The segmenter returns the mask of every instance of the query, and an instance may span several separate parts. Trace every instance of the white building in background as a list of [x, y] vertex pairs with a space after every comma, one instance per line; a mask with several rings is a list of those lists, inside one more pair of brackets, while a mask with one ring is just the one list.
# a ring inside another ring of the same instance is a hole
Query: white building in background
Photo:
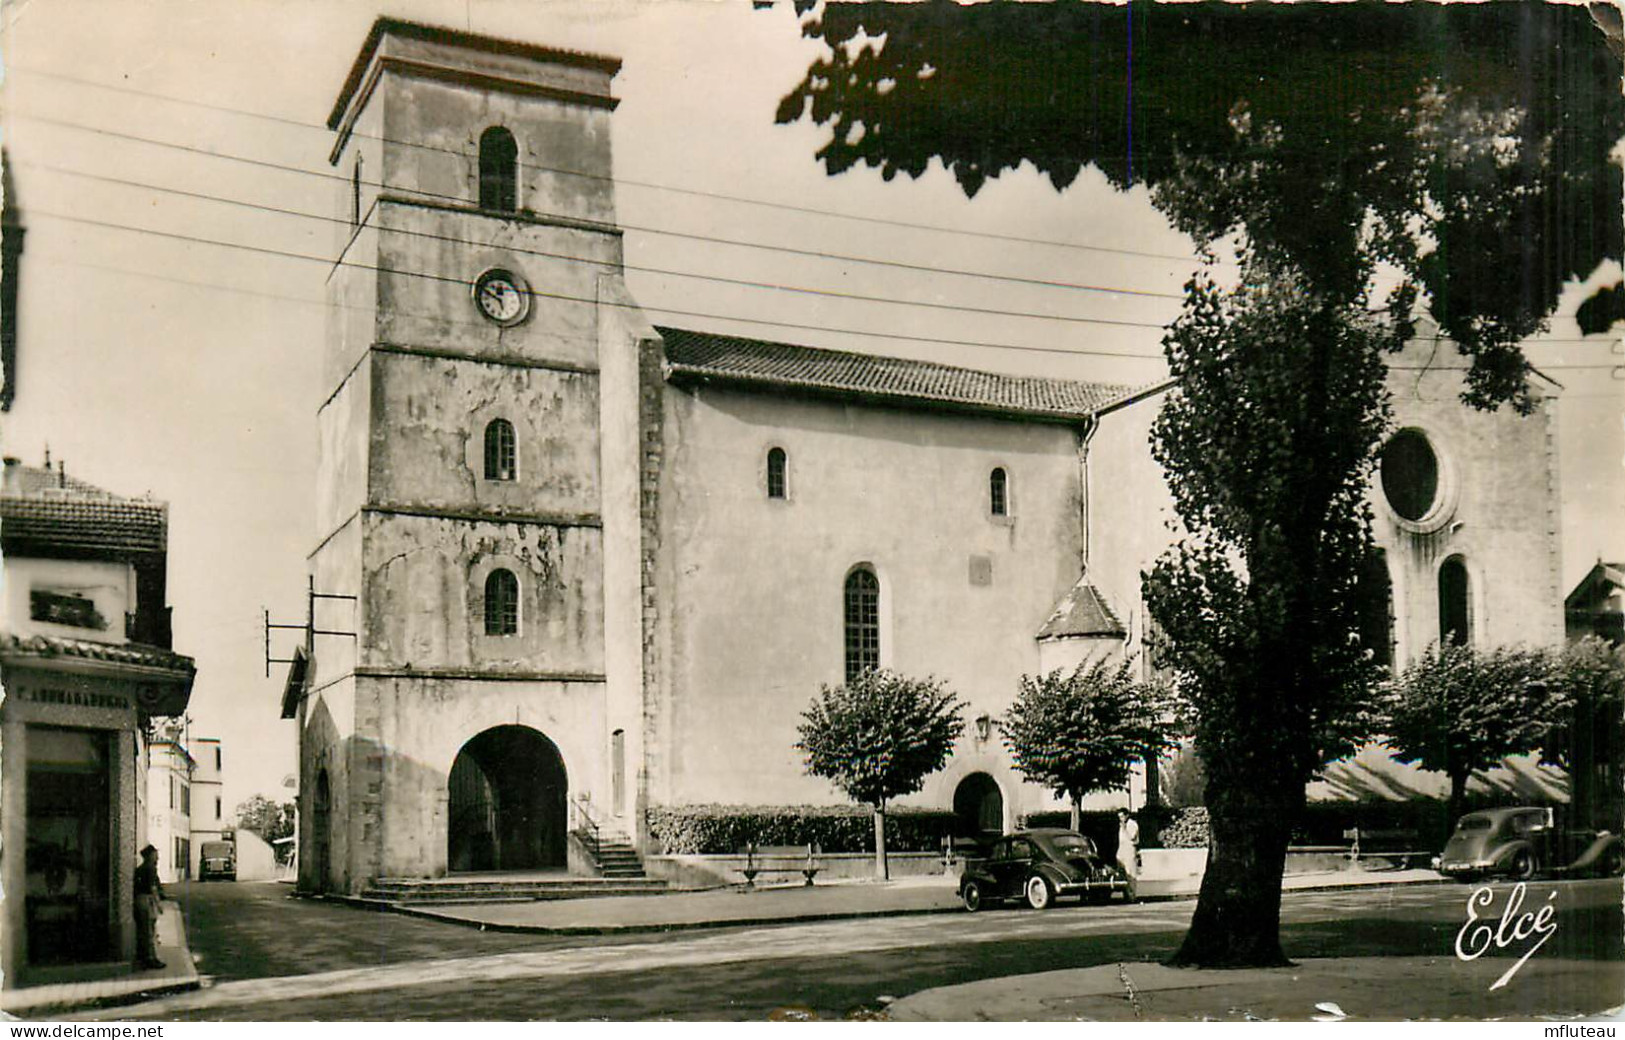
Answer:
[[151, 744], [147, 775], [147, 828], [146, 841], [158, 850], [160, 879], [167, 884], [194, 878], [191, 825], [193, 761], [185, 746], [180, 723], [178, 719], [173, 726], [160, 731]]
[[195, 737], [189, 739], [187, 745], [192, 762], [190, 828], [189, 877], [200, 877], [201, 847], [206, 842], [224, 840], [231, 827], [225, 820], [223, 801], [223, 753], [219, 738]]

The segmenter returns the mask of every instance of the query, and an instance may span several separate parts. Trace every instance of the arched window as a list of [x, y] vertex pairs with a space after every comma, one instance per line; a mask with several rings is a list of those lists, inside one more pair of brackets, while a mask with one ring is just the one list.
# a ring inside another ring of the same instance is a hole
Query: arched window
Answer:
[[767, 454], [766, 463], [766, 484], [768, 497], [775, 499], [787, 499], [787, 454], [782, 448], [772, 447]]
[[479, 205], [481, 209], [511, 212], [517, 210], [517, 146], [513, 134], [504, 127], [494, 126], [484, 130], [479, 143]]
[[990, 472], [989, 485], [989, 506], [991, 515], [1000, 517], [1009, 515], [1008, 476], [1004, 468], [996, 467]]
[[487, 576], [485, 584], [485, 631], [487, 635], [512, 635], [518, 633], [519, 611], [519, 584], [513, 573], [505, 569], [495, 569]]
[[1440, 641], [1444, 644], [1468, 645], [1471, 641], [1470, 589], [1468, 572], [1463, 559], [1458, 556], [1452, 556], [1442, 563], [1438, 576], [1439, 599]]
[[846, 579], [844, 600], [845, 676], [849, 683], [863, 672], [880, 667], [879, 582], [873, 571], [866, 568], [859, 568], [851, 572]]
[[1370, 652], [1372, 663], [1389, 670], [1393, 662], [1393, 614], [1392, 589], [1384, 550], [1376, 549], [1367, 557], [1357, 576], [1356, 598], [1359, 614], [1359, 635], [1361, 647]]
[[484, 438], [484, 475], [487, 480], [511, 481], [516, 479], [516, 440], [512, 424], [503, 418], [493, 419], [486, 427]]

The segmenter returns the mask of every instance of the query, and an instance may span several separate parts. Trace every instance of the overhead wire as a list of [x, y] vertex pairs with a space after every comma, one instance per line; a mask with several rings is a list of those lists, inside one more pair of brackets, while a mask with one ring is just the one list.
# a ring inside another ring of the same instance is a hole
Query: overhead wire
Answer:
[[[960, 235], [1023, 244], [1101, 252], [1186, 263], [1191, 259], [1189, 255], [1140, 250], [961, 228], [830, 210], [808, 206], [664, 184], [587, 171], [527, 162], [530, 167], [562, 175], [609, 182], [616, 185], [669, 192], [822, 217], [939, 233]], [[53, 79], [108, 91], [273, 122], [327, 135], [334, 133], [327, 126], [293, 118], [194, 100], [92, 80], [25, 66], [11, 66], [10, 71]], [[358, 139], [466, 157], [464, 150], [423, 142], [409, 141], [350, 129], [349, 136]]]
[[[528, 287], [531, 297], [656, 312], [704, 319], [891, 340], [967, 346], [1058, 355], [1091, 356], [1160, 361], [1164, 360], [1160, 354], [1108, 351], [1002, 343], [849, 328], [690, 310], [578, 296]], [[151, 235], [194, 244], [237, 249], [280, 258], [334, 265], [329, 257], [219, 240], [157, 229], [145, 228], [73, 215], [32, 209], [32, 215], [121, 231]], [[463, 287], [469, 284], [467, 278], [339, 260], [336, 266], [450, 283]], [[600, 262], [601, 267], [613, 268], [609, 262]]]

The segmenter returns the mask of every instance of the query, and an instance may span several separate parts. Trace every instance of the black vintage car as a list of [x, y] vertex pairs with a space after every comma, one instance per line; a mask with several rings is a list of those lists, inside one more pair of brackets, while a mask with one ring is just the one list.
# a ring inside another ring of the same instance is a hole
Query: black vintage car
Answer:
[[1540, 875], [1618, 874], [1625, 869], [1625, 841], [1610, 831], [1566, 826], [1550, 808], [1516, 807], [1478, 811], [1462, 816], [1438, 861], [1437, 868], [1444, 875], [1465, 881], [1495, 875], [1524, 880]]
[[1133, 898], [1130, 882], [1121, 869], [1101, 856], [1090, 838], [1072, 831], [1059, 829], [1030, 829], [1004, 835], [989, 845], [985, 857], [968, 861], [959, 883], [959, 894], [966, 909], [973, 912], [988, 904], [1021, 899], [1034, 909], [1047, 909], [1058, 897], [1078, 895], [1084, 901], [1106, 901], [1113, 892], [1121, 892], [1128, 901]]

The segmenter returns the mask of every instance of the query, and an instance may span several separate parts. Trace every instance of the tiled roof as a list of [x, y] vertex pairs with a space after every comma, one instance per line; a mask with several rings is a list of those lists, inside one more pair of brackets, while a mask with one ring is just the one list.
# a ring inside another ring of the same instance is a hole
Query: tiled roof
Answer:
[[157, 647], [136, 643], [109, 643], [36, 634], [26, 637], [0, 633], [0, 652], [38, 657], [68, 657], [119, 664], [161, 669], [190, 676], [196, 673], [193, 658]]
[[811, 392], [953, 408], [963, 408], [1062, 420], [1080, 420], [1127, 391], [1126, 387], [1069, 380], [1001, 374], [929, 362], [844, 352], [657, 326], [664, 341], [670, 379], [709, 379], [796, 392]]
[[59, 473], [16, 464], [8, 474], [8, 486], [0, 496], [0, 538], [9, 552], [21, 545], [67, 547], [118, 552], [164, 552], [167, 546], [167, 507], [160, 502], [123, 498], [72, 477], [66, 478], [65, 486]]
[[1038, 634], [1038, 639], [1080, 636], [1093, 636], [1123, 638], [1126, 632], [1098, 591], [1084, 578], [1077, 583], [1060, 602]]

